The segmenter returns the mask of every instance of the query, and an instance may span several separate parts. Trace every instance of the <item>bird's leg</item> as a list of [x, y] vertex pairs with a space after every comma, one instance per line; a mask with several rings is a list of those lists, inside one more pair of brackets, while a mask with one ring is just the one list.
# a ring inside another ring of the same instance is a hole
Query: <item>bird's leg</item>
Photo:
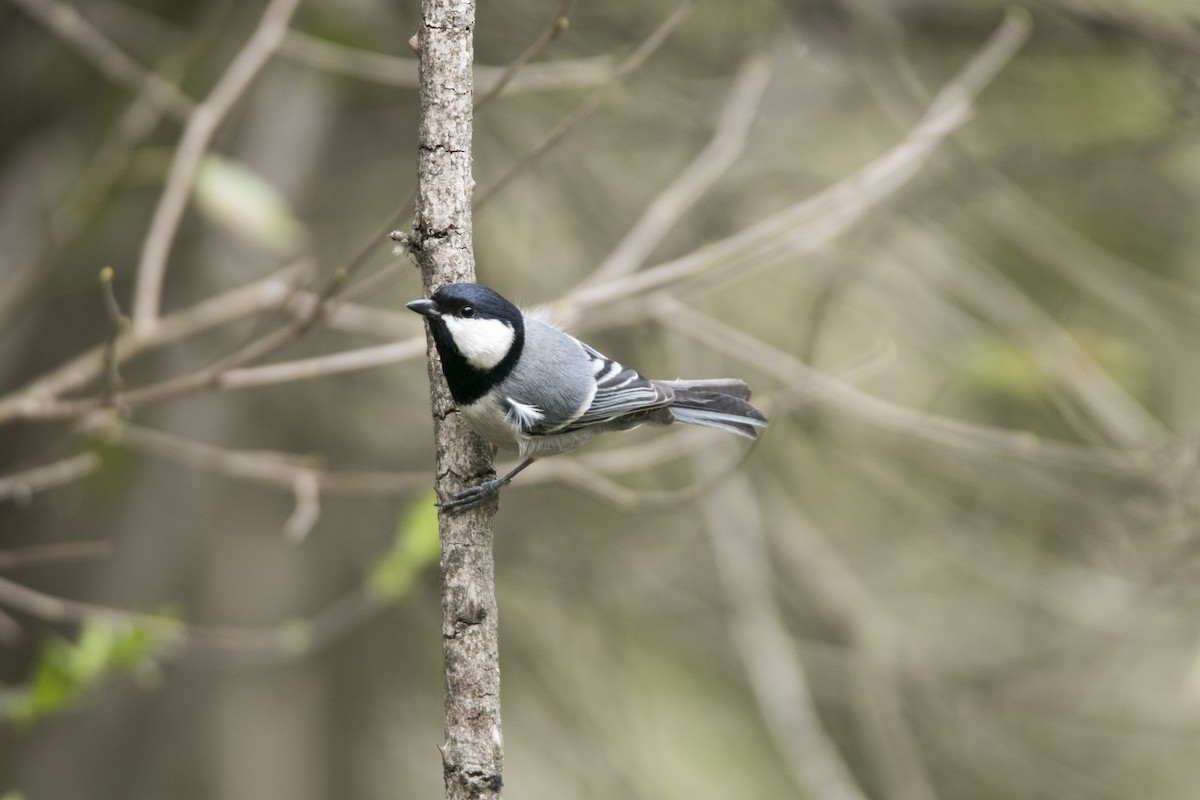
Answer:
[[450, 511], [459, 511], [476, 506], [498, 491], [504, 486], [511, 482], [514, 477], [533, 462], [535, 458], [528, 458], [512, 470], [503, 476], [453, 494], [450, 500], [435, 504], [438, 508]]

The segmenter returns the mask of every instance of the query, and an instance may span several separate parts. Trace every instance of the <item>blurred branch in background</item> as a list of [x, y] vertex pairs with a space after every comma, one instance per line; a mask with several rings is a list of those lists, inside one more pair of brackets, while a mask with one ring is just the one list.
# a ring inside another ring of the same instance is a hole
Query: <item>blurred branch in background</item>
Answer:
[[[652, 267], [633, 276], [624, 276], [573, 291], [558, 306], [566, 311], [564, 322], [575, 322], [581, 311], [699, 278], [705, 271], [716, 269], [728, 279], [742, 279], [754, 260], [760, 268], [771, 263], [771, 251], [778, 247], [791, 254], [825, 244], [910, 180], [940, 141], [967, 118], [972, 97], [1019, 46], [1028, 30], [1028, 18], [1013, 13], [958, 79], [945, 86], [924, 117], [900, 145], [847, 180], [748, 229], [686, 257]], [[122, 400], [131, 407], [206, 388], [220, 388], [229, 371], [282, 345], [297, 332], [280, 329], [216, 363], [207, 370], [128, 392]], [[95, 401], [55, 402], [43, 401], [44, 391], [38, 391], [36, 406], [17, 397], [0, 398], [0, 423], [14, 416], [77, 416], [96, 408]], [[684, 4], [632, 55], [618, 75], [622, 78], [642, 62], [682, 18], [689, 5]], [[343, 362], [332, 369], [380, 366], [395, 354], [397, 360], [417, 355], [407, 346], [385, 350], [385, 358], [329, 357]], [[266, 368], [268, 377], [253, 379], [255, 383], [319, 376], [325, 368], [309, 362], [295, 370]], [[747, 73], [746, 97], [763, 78], [758, 67]], [[645, 230], [669, 224], [675, 213], [645, 224]], [[144, 338], [149, 334], [135, 324], [130, 337]], [[660, 216], [663, 207], [653, 205], [646, 220]], [[685, 175], [678, 186], [692, 181]]]
[[100, 467], [100, 459], [93, 453], [84, 452], [47, 464], [17, 473], [0, 476], [0, 501], [11, 500], [19, 504], [29, 503], [35, 493], [79, 480], [95, 472]]
[[169, 115], [177, 122], [186, 122], [195, 110], [195, 103], [174, 84], [144, 67], [124, 52], [99, 30], [82, 17], [76, 8], [58, 0], [11, 0], [49, 29], [66, 44], [74, 49], [113, 82], [123, 85], [135, 94], [146, 98], [156, 109]]
[[[294, 264], [263, 279], [203, 301], [163, 318], [150, 331], [131, 329], [117, 338], [115, 360], [118, 365], [149, 349], [169, 344], [261, 311], [277, 308], [285, 303], [293, 285], [305, 268], [303, 264]], [[18, 419], [34, 419], [76, 415], [94, 410], [99, 406], [95, 403], [73, 405], [60, 400], [62, 395], [83, 387], [103, 374], [105, 346], [97, 346], [86, 351], [63, 365], [0, 399], [0, 425]]]
[[160, 200], [147, 232], [138, 266], [132, 309], [132, 327], [144, 333], [152, 329], [158, 322], [164, 278], [170, 253], [200, 162], [221, 123], [280, 44], [299, 0], [271, 0], [262, 17], [260, 24], [206, 98], [190, 112], [172, 162]]
[[640, 268], [670, 231], [696, 202], [706, 195], [725, 172], [741, 155], [771, 74], [770, 62], [767, 56], [759, 54], [745, 64], [735, 80], [719, 116], [713, 138], [689, 163], [687, 167], [647, 208], [636, 224], [597, 268], [590, 273], [584, 282], [584, 286], [621, 279]]
[[[508, 67], [475, 65], [477, 107], [496, 95], [588, 88], [606, 83], [612, 79], [614, 72], [614, 60], [608, 56], [558, 61], [544, 64], [529, 64], [555, 37], [544, 34], [524, 53]], [[331, 42], [290, 29], [280, 49], [280, 54], [317, 70], [387, 85], [415, 89], [418, 84], [418, 59], [365, 51]], [[569, 8], [556, 15], [546, 30], [556, 35], [566, 28], [558, 21], [567, 19]]]
[[664, 321], [686, 335], [718, 351], [771, 372], [789, 384], [809, 402], [824, 405], [839, 414], [855, 417], [901, 436], [925, 441], [949, 448], [962, 448], [1060, 468], [1151, 479], [1153, 475], [1152, 451], [1095, 447], [1041, 439], [1026, 432], [1006, 430], [939, 416], [884, 401], [816, 371], [784, 352], [712, 317], [663, 298]]
[[[729, 630], [761, 713], [784, 762], [790, 767], [795, 785], [803, 796], [839, 800], [865, 800], [865, 796], [821, 722], [802, 662], [795, 653], [795, 646], [774, 601], [771, 561], [766, 544], [766, 534], [750, 482], [743, 474], [731, 476], [703, 499], [705, 525], [721, 585], [729, 607]], [[696, 467], [707, 472], [707, 464], [699, 462]]]
[[593, 286], [580, 287], [568, 296], [568, 309], [589, 308], [668, 288], [677, 292], [681, 283], [703, 279], [707, 288], [711, 288], [711, 276], [703, 274], [710, 269], [727, 280], [744, 280], [751, 271], [775, 264], [771, 257], [780, 251], [793, 255], [810, 252], [841, 234], [912, 179], [944, 139], [969, 119], [974, 98], [1018, 50], [1028, 36], [1030, 21], [1025, 12], [1011, 10], [1002, 25], [959, 74], [940, 91], [921, 118], [899, 144], [846, 179], [746, 229], [691, 254], [641, 271], [631, 276]]
[[[518, 78], [527, 83], [532, 70], [539, 66], [553, 66], [562, 67], [561, 61], [558, 65], [536, 65], [532, 64], [569, 26], [570, 16], [575, 0], [563, 0], [558, 10], [540, 34], [501, 72], [484, 87], [475, 86], [474, 108], [476, 112], [482, 107], [506, 90]], [[473, 67], [473, 79], [478, 83], [481, 77], [479, 64]]]
[[1144, 407], [1107, 374], [1061, 326], [1000, 273], [962, 245], [930, 227], [915, 227], [910, 231], [896, 231], [888, 238], [926, 277], [925, 283], [945, 290], [963, 307], [994, 326], [1005, 338], [1023, 343], [1048, 380], [1059, 383], [1066, 402], [1077, 408], [1087, 423], [1093, 438], [1124, 448], [1154, 447], [1166, 442], [1171, 434]]
[[510, 182], [530, 170], [583, 120], [596, 110], [610, 93], [642, 65], [686, 18], [694, 5], [694, 0], [683, 0], [621, 64], [608, 81], [594, 91], [569, 115], [560, 121], [548, 134], [491, 186], [475, 195], [473, 205], [475, 210], [481, 209], [494, 197], [503, 192]]

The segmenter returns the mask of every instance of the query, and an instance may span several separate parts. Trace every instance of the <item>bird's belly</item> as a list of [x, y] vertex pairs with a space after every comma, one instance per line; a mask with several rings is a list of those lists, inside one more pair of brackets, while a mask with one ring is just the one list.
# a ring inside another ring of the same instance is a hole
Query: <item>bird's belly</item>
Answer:
[[501, 402], [490, 396], [485, 396], [473, 404], [460, 407], [460, 411], [472, 429], [498, 447], [517, 451], [521, 458], [550, 456], [571, 450], [588, 442], [595, 437], [597, 431], [590, 429], [544, 435], [527, 435], [520, 432], [504, 417], [505, 409]]
[[474, 403], [460, 407], [460, 411], [473, 430], [497, 446], [519, 451], [521, 440], [526, 437], [520, 435], [505, 417], [505, 410], [495, 398], [486, 395]]

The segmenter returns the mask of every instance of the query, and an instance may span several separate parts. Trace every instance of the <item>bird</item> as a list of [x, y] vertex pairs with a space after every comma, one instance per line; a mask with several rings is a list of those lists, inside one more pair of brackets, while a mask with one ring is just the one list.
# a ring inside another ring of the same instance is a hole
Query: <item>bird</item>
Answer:
[[643, 424], [664, 426], [677, 422], [713, 428], [753, 439], [768, 422], [764, 414], [748, 402], [752, 391], [744, 381], [728, 378], [693, 380], [654, 380], [646, 378], [534, 314], [528, 314], [490, 288], [476, 283], [449, 283], [438, 288], [431, 297], [408, 302], [405, 307], [425, 318], [441, 361], [443, 375], [456, 406], [472, 429], [497, 447], [516, 450], [522, 462], [507, 474], [457, 493], [437, 506], [456, 512], [483, 503], [537, 459], [573, 450], [608, 432], [628, 430]]

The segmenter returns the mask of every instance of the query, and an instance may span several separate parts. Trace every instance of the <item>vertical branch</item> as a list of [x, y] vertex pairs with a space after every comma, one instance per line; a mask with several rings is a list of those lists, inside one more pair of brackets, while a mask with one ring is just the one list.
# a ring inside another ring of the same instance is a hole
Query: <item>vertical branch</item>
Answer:
[[[503, 756], [500, 722], [497, 609], [494, 590], [492, 535], [495, 501], [460, 513], [440, 515], [446, 739], [442, 752], [447, 799], [500, 798]], [[408, 242], [420, 265], [426, 295], [445, 283], [474, 280], [471, 216], [472, 70], [475, 0], [422, 0], [422, 18], [417, 38], [420, 61], [421, 121], [419, 135], [418, 189], [413, 232]], [[437, 461], [437, 489], [442, 497], [492, 476], [490, 445], [471, 432], [455, 408], [442, 376], [435, 347], [428, 340], [429, 368]]]
[[142, 247], [137, 275], [132, 312], [133, 327], [140, 336], [146, 334], [158, 324], [168, 256], [184, 213], [192, 183], [218, 127], [282, 41], [299, 0], [270, 0], [256, 30], [231, 63], [204, 102], [192, 109], [172, 161], [164, 188]]

